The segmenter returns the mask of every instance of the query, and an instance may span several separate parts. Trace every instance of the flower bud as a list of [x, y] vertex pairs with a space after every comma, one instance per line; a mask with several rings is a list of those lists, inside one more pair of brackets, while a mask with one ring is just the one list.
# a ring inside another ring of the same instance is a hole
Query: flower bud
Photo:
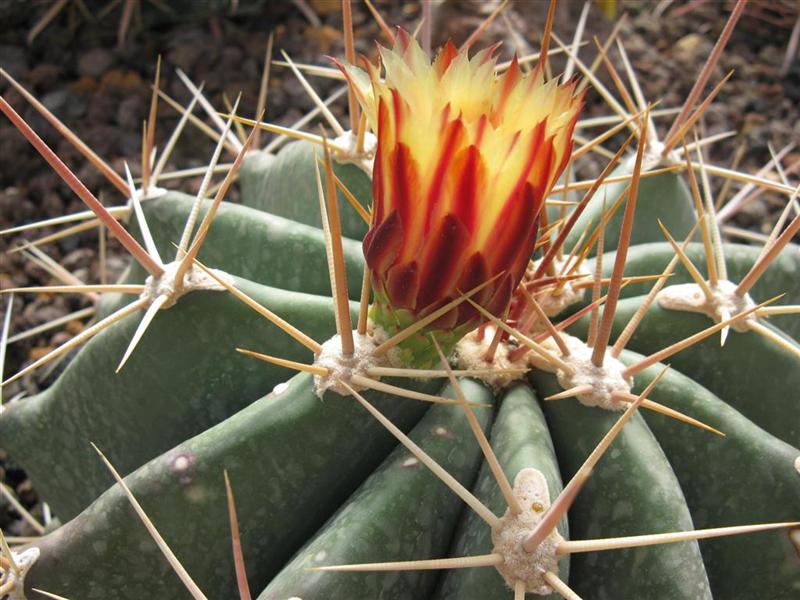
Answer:
[[[393, 49], [379, 49], [385, 77], [380, 76], [380, 67], [364, 61], [365, 70], [340, 64], [378, 138], [373, 173], [373, 220], [362, 245], [376, 295], [371, 314], [374, 323], [392, 334], [488, 280], [493, 281], [470, 298], [494, 314], [501, 316], [533, 253], [539, 217], [545, 198], [567, 164], [572, 149], [572, 133], [583, 102], [574, 81], [560, 86], [556, 80], [545, 82], [541, 67], [525, 77], [515, 58], [508, 70], [497, 76], [492, 47], [471, 57], [448, 42], [432, 62], [415, 41], [400, 29]], [[430, 342], [424, 334], [432, 331], [447, 348], [482, 320], [477, 310], [464, 301], [404, 345], [412, 354], [403, 361], [421, 365], [431, 358]]]

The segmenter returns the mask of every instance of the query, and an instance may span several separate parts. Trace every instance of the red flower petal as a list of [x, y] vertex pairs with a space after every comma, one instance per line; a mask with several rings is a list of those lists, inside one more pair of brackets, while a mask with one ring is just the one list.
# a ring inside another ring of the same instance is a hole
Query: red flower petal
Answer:
[[446, 72], [453, 60], [458, 55], [458, 51], [451, 39], [442, 47], [433, 64], [433, 67], [437, 75], [440, 77]]
[[[528, 240], [537, 220], [535, 216], [538, 208], [537, 204], [541, 201], [535, 194], [532, 185], [527, 182], [523, 182], [522, 188], [517, 191], [515, 195], [510, 198], [487, 238], [487, 247], [485, 251], [491, 269], [495, 272], [501, 269], [508, 269], [512, 267], [512, 259], [516, 256], [521, 245]], [[526, 251], [529, 255], [532, 249], [529, 245]]]
[[364, 239], [363, 246], [366, 261], [368, 266], [373, 272], [383, 274], [389, 268], [399, 252], [404, 238], [403, 227], [396, 211], [392, 211], [388, 218], [367, 233]]
[[412, 261], [411, 263], [403, 265], [396, 265], [390, 268], [387, 274], [386, 281], [386, 292], [392, 307], [414, 310], [414, 308], [419, 286], [419, 279], [418, 266], [416, 261]]
[[510, 273], [500, 277], [494, 289], [494, 293], [490, 300], [485, 305], [486, 310], [495, 316], [502, 317], [504, 311], [510, 300], [513, 289], [515, 286]]
[[476, 230], [478, 206], [478, 192], [486, 192], [485, 169], [479, 150], [475, 145], [471, 145], [460, 153], [454, 160], [451, 174], [456, 180], [454, 188], [453, 211], [471, 234]]
[[[443, 137], [443, 142], [435, 170], [430, 184], [426, 202], [424, 232], [429, 233], [431, 229], [431, 223], [438, 221], [438, 208], [442, 201], [442, 192], [446, 177], [456, 170], [453, 165], [455, 150], [463, 144], [463, 140], [466, 136], [466, 131], [460, 118], [449, 122], [446, 127], [447, 131]], [[444, 211], [448, 208], [445, 201]]]
[[420, 287], [416, 305], [417, 309], [424, 309], [445, 295], [449, 295], [459, 276], [463, 255], [468, 246], [470, 239], [469, 233], [461, 222], [454, 215], [447, 215], [441, 222], [431, 239], [427, 241], [428, 250], [422, 262], [423, 270], [420, 280]]
[[[457, 293], [466, 293], [484, 283], [488, 281], [492, 276], [490, 272], [488, 264], [484, 256], [481, 252], [476, 252], [466, 261], [460, 278], [457, 284]], [[484, 288], [470, 298], [477, 303], [481, 304], [488, 300], [492, 293], [493, 286], [489, 285]]]
[[[502, 119], [506, 101], [514, 88], [520, 80], [522, 75], [519, 66], [518, 57], [515, 53], [508, 69], [502, 77], [502, 85], [498, 100], [498, 104], [493, 108], [492, 115], [492, 119], [495, 123]], [[513, 115], [508, 116], [513, 117]]]
[[555, 161], [554, 136], [550, 136], [547, 140], [538, 150], [538, 156], [537, 165], [533, 175], [533, 185], [535, 197], [543, 199], [534, 216], [538, 219], [538, 211], [544, 203], [543, 201], [552, 184], [552, 176], [553, 164]]
[[[466, 293], [490, 279], [490, 275], [488, 265], [483, 255], [479, 251], [471, 256], [464, 266], [462, 273], [455, 290], [460, 293]], [[458, 306], [458, 323], [464, 323], [478, 316], [478, 311], [468, 302], [466, 301]], [[470, 299], [480, 305], [487, 301], [492, 294], [494, 287], [489, 285], [473, 295]]]

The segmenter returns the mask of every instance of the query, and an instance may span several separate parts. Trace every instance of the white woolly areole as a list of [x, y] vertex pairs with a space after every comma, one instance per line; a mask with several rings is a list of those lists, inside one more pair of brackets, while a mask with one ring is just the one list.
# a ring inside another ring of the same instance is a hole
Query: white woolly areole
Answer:
[[336, 158], [336, 162], [343, 164], [353, 164], [360, 168], [372, 177], [375, 152], [377, 147], [377, 138], [372, 132], [364, 132], [363, 147], [360, 153], [357, 146], [357, 136], [351, 131], [347, 131], [333, 140], [332, 145], [337, 149]]
[[[478, 377], [497, 391], [508, 386], [513, 381], [523, 379], [527, 368], [527, 359], [523, 357], [515, 362], [510, 359], [511, 348], [504, 342], [499, 342], [492, 361], [488, 362], [485, 357], [497, 330], [493, 325], [487, 325], [484, 329], [483, 340], [479, 338], [477, 329], [464, 336], [456, 345], [456, 357], [459, 368], [467, 370], [495, 370], [499, 372]], [[506, 369], [523, 369], [516, 372], [502, 371]]]
[[[579, 281], [584, 283], [593, 276], [584, 263], [575, 269], [574, 275], [583, 275], [584, 277], [564, 282], [557, 290], [555, 286], [550, 289], [546, 288], [535, 294], [535, 298], [547, 316], [552, 317], [558, 315], [570, 306], [582, 301], [586, 290], [577, 288], [573, 285]], [[567, 257], [561, 258], [554, 258], [552, 262], [555, 273], [568, 272], [578, 257], [576, 256], [571, 259]], [[540, 264], [541, 260], [534, 262], [534, 269]], [[541, 327], [540, 321], [537, 320], [537, 324]]]
[[36, 547], [31, 547], [19, 553], [13, 552], [11, 553], [14, 563], [19, 567], [19, 574], [15, 573], [13, 569], [10, 568], [6, 570], [4, 577], [0, 580], [0, 584], [5, 584], [12, 581], [14, 582], [14, 587], [10, 592], [8, 596], [8, 600], [27, 600], [24, 593], [25, 583], [25, 578], [28, 572], [40, 556], [40, 550]]
[[322, 397], [325, 392], [330, 389], [344, 396], [351, 394], [341, 383], [343, 381], [359, 392], [365, 388], [351, 382], [353, 374], [368, 377], [367, 370], [372, 367], [382, 366], [384, 361], [374, 355], [374, 351], [378, 344], [377, 340], [369, 335], [363, 335], [353, 330], [354, 351], [351, 356], [344, 356], [342, 352], [341, 338], [338, 334], [322, 344], [320, 352], [317, 356], [313, 366], [323, 367], [328, 370], [328, 375], [324, 377], [314, 375], [315, 389], [318, 396]]
[[[666, 144], [657, 140], [648, 140], [642, 159], [642, 172], [678, 165], [679, 164], [685, 164], [682, 158], [676, 153], [674, 149], [665, 156], [661, 156]], [[634, 172], [636, 158], [636, 154], [632, 153], [625, 159], [624, 166], [625, 170], [630, 173]]]
[[138, 190], [139, 195], [141, 201], [145, 201], [154, 199], [159, 198], [167, 194], [168, 190], [166, 188], [150, 185], [146, 191]]
[[[532, 350], [526, 354], [528, 366], [544, 371], [552, 373], [556, 373], [556, 367], [546, 358], [537, 352]], [[561, 356], [561, 351], [551, 336], [540, 343], [540, 347], [554, 355]], [[573, 343], [572, 336], [561, 331], [561, 337], [569, 346]], [[577, 343], [581, 342], [576, 337]]]
[[[151, 302], [160, 296], [167, 296], [168, 300], [161, 307], [168, 308], [174, 305], [180, 297], [189, 292], [196, 290], [225, 291], [225, 287], [194, 264], [186, 272], [180, 285], [176, 285], [176, 277], [181, 261], [175, 261], [170, 263], [163, 265], [164, 272], [158, 279], [151, 275], [145, 280], [145, 288], [141, 295], [142, 298], [147, 298]], [[212, 270], [216, 275], [233, 286], [233, 280], [231, 276], [219, 270]]]
[[570, 368], [571, 372], [555, 367], [540, 356], [532, 352], [528, 353], [530, 364], [542, 370], [555, 373], [560, 384], [564, 390], [585, 385], [591, 385], [593, 391], [576, 396], [584, 406], [597, 407], [614, 411], [623, 411], [629, 406], [627, 402], [613, 398], [613, 392], [631, 393], [633, 378], [624, 378], [623, 373], [626, 367], [623, 363], [606, 352], [602, 367], [596, 367], [591, 360], [593, 349], [589, 347], [580, 339], [562, 332], [561, 336], [570, 351], [569, 356], [563, 356], [552, 338], [548, 338], [541, 346], [560, 357]]
[[[727, 280], [721, 280], [715, 285], [708, 284], [712, 294], [711, 300], [707, 299], [700, 286], [694, 283], [680, 284], [666, 287], [659, 292], [657, 298], [661, 307], [670, 310], [700, 313], [704, 314], [716, 322], [720, 322], [753, 308], [756, 305], [748, 293], [741, 297], [735, 293], [737, 285]], [[731, 324], [731, 328], [739, 332], [748, 332], [748, 322], [756, 319], [755, 314], [751, 314]]]
[[533, 552], [528, 552], [522, 547], [523, 542], [541, 520], [546, 511], [550, 506], [550, 498], [547, 482], [542, 473], [534, 468], [525, 468], [518, 473], [515, 479], [513, 493], [523, 510], [518, 514], [514, 514], [508, 509], [501, 519], [501, 526], [492, 530], [493, 552], [503, 556], [503, 563], [496, 567], [509, 586], [513, 588], [516, 581], [524, 581], [526, 592], [542, 595], [552, 594], [553, 590], [542, 576], [547, 572], [558, 573], [558, 561], [557, 550], [563, 539], [555, 527]]

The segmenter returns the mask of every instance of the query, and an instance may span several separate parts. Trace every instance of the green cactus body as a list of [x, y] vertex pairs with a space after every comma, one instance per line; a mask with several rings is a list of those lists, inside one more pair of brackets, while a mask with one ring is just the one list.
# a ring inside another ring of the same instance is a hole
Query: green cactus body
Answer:
[[[242, 192], [242, 201], [247, 206], [315, 227], [321, 227], [317, 187], [313, 176], [315, 160], [321, 159], [323, 153], [310, 142], [296, 141], [286, 144], [275, 156], [260, 152], [251, 153], [245, 160], [239, 176]], [[334, 160], [334, 173], [367, 211], [372, 204], [372, 188], [370, 176], [354, 164], [340, 164]], [[337, 191], [337, 199], [340, 209], [343, 236], [361, 241], [367, 231], [367, 224], [348, 202], [341, 191]]]
[[[281, 381], [286, 371], [233, 354], [233, 347], [244, 347], [295, 360], [305, 360], [309, 352], [286, 335], [278, 334], [230, 295], [220, 292], [192, 292], [158, 317], [130, 362], [116, 377], [112, 372], [136, 324], [125, 320], [90, 342], [51, 389], [7, 409], [0, 420], [0, 433], [14, 454], [29, 457], [33, 479], [61, 518], [76, 517], [36, 544], [42, 554], [28, 576], [28, 585], [79, 598], [108, 597], [135, 598], [158, 581], [161, 597], [181, 597], [181, 588], [116, 487], [102, 492], [111, 482], [100, 463], [79, 439], [96, 441], [124, 474], [134, 494], [205, 592], [223, 597], [234, 593], [234, 573], [227, 544], [206, 544], [227, 537], [221, 470], [227, 469], [234, 483], [250, 582], [268, 598], [274, 589], [302, 595], [303, 585], [315, 585], [341, 577], [332, 589], [352, 590], [363, 582], [389, 589], [400, 580], [388, 574], [308, 576], [288, 575], [311, 559], [302, 553], [287, 567], [285, 562], [305, 543], [314, 551], [324, 541], [306, 542], [318, 530], [319, 540], [347, 538], [369, 519], [343, 520], [338, 538], [320, 526], [335, 513], [348, 514], [346, 498], [362, 483], [368, 491], [390, 471], [375, 468], [395, 443], [353, 400], [329, 393], [317, 399], [309, 375], [297, 375], [281, 393], [249, 402]], [[781, 411], [795, 371], [793, 359], [747, 334], [732, 333], [723, 350], [714, 339], [671, 359], [674, 368], [651, 397], [725, 431], [724, 439], [650, 413], [629, 423], [570, 512], [570, 531], [575, 540], [790, 518], [800, 493], [792, 461], [800, 452], [757, 427], [790, 441], [792, 422]], [[745, 538], [683, 544], [575, 555], [561, 561], [563, 578], [588, 598], [624, 597], [689, 598], [709, 595], [709, 581], [717, 597], [726, 597], [745, 584], [779, 597], [794, 586], [791, 546], [785, 533], [773, 532]], [[285, 286], [281, 291], [238, 279], [235, 286], [321, 341], [334, 332], [330, 301], [290, 290], [324, 291], [328, 283], [323, 261], [324, 243], [316, 230], [249, 209], [223, 204], [212, 228], [204, 262]], [[534, 391], [520, 383], [505, 391], [491, 440], [509, 478], [524, 467], [537, 467], [548, 477], [552, 498], [615, 419], [615, 414], [580, 406], [574, 399], [544, 404], [546, 422], [535, 399], [558, 390], [551, 375], [534, 375]], [[444, 576], [418, 579], [439, 598], [501, 597], [510, 592], [495, 569], [449, 570]], [[629, 347], [642, 351], [657, 349], [709, 324], [702, 315], [669, 312], [653, 306]], [[268, 270], [245, 259], [247, 252], [228, 255], [226, 240], [237, 239], [253, 250], [259, 239], [271, 253], [291, 234], [316, 263], [294, 284], [289, 265]], [[144, 204], [158, 240], [176, 239], [191, 202], [176, 195]], [[464, 512], [448, 556], [476, 555], [489, 549], [489, 528], [473, 514]], [[631, 247], [629, 274], [659, 273], [670, 256], [663, 243]], [[415, 550], [401, 556], [387, 556], [379, 536], [361, 548], [358, 560], [428, 558], [451, 537], [444, 533], [434, 542], [426, 537]], [[425, 413], [425, 406], [403, 398], [384, 398], [377, 405], [406, 430]], [[795, 265], [793, 257], [781, 259], [755, 291], [760, 296], [786, 289]], [[755, 496], [745, 506], [728, 502], [744, 480], [715, 477], [715, 461], [740, 467]], [[740, 375], [743, 357], [781, 368], [781, 381], [764, 382]], [[484, 466], [474, 492], [499, 514], [503, 508], [502, 497]], [[748, 269], [755, 252], [734, 246], [728, 253], [732, 277]], [[616, 328], [623, 326], [641, 300], [635, 296], [620, 301]], [[111, 547], [138, 549], [124, 564], [106, 551]], [[344, 246], [356, 281], [361, 258]], [[436, 407], [437, 414], [460, 420], [458, 407]], [[414, 499], [400, 492], [390, 500], [414, 507]], [[764, 579], [771, 564], [782, 577]], [[639, 386], [652, 374], [652, 368], [636, 377]], [[187, 365], [175, 367], [176, 347]], [[56, 473], [52, 473], [53, 456], [63, 457]], [[390, 526], [405, 527], [400, 511]], [[430, 493], [453, 500], [445, 488]], [[168, 382], [172, 392], [150, 388]], [[700, 245], [691, 245], [689, 253], [697, 259]], [[53, 422], [69, 424], [53, 433]], [[290, 570], [270, 584], [282, 567]], [[352, 500], [374, 497], [365, 491]], [[731, 576], [747, 568], [748, 577]], [[436, 391], [430, 383], [416, 389]], [[340, 556], [351, 556], [345, 543]]]
[[[800, 490], [800, 479], [795, 464], [800, 451], [766, 432], [718, 397], [692, 379], [676, 371], [669, 371], [651, 395], [652, 399], [713, 425], [727, 435], [710, 441], [700, 431], [688, 432], [677, 422], [645, 410], [642, 414], [658, 440], [679, 481], [697, 528], [716, 527], [731, 523], [795, 520]], [[701, 542], [700, 546], [711, 587], [716, 598], [753, 597], [776, 598], [791, 597], [800, 585], [800, 573], [796, 551], [786, 532], [763, 532], [747, 537], [729, 537]], [[651, 367], [636, 377], [636, 388], [639, 392], [656, 374], [658, 367]], [[635, 353], [624, 352], [621, 359], [632, 363]], [[764, 579], [763, 573], [773, 574]]]
[[[658, 224], [659, 219], [676, 239], [683, 239], [688, 235], [696, 221], [692, 197], [683, 175], [675, 173], [664, 173], [643, 178], [640, 182], [636, 214], [633, 227], [631, 241], [632, 246], [653, 241], [664, 240]], [[610, 209], [630, 184], [630, 180], [601, 185], [577, 221], [576, 225], [567, 236], [566, 248], [572, 248], [584, 230], [597, 226], [603, 213], [603, 202]], [[606, 251], [615, 250], [619, 239], [623, 217], [623, 210], [619, 209], [606, 225], [604, 247]], [[608, 177], [631, 176], [634, 166], [634, 156], [629, 156]]]
[[[779, 304], [800, 304], [800, 248], [790, 244], [775, 260], [751, 290], [751, 294], [758, 302], [784, 294]], [[628, 252], [625, 268], [625, 276], [649, 276], [661, 274], [675, 253], [667, 241], [653, 241], [632, 246]], [[753, 266], [761, 252], [759, 247], [728, 243], [723, 245], [729, 280], [736, 282], [741, 280]], [[793, 315], [775, 315], [768, 320], [795, 338], [800, 332], [800, 323]], [[684, 251], [701, 272], [705, 274], [705, 253], [702, 243], [692, 241]], [[621, 297], [645, 296], [652, 286], [652, 282], [633, 282], [622, 288]], [[694, 282], [687, 271], [680, 262], [668, 280], [667, 286]], [[603, 277], [610, 277], [614, 266], [615, 252], [609, 252], [603, 258]], [[594, 273], [594, 264], [590, 263], [587, 268]], [[588, 302], [588, 293], [584, 302]]]
[[[505, 390], [491, 434], [492, 445], [509, 481], [513, 481], [521, 469], [533, 467], [545, 474], [553, 501], [562, 488], [561, 477], [546, 421], [532, 388], [524, 383], [517, 383]], [[433, 597], [437, 600], [477, 600], [485, 598], [501, 598], [510, 593], [507, 586], [497, 569], [454, 569], [443, 573], [437, 592]], [[450, 552], [451, 556], [469, 556], [485, 554], [492, 550], [491, 532], [487, 524], [471, 511], [464, 514], [453, 541]], [[477, 496], [496, 514], [501, 514], [506, 508], [505, 501], [486, 463], [484, 463], [474, 490]], [[566, 556], [559, 563], [559, 576], [566, 582], [569, 578], [570, 557]], [[568, 525], [566, 520], [562, 520], [558, 528], [562, 536], [568, 538]]]
[[[403, 560], [444, 556], [462, 506], [461, 501], [436, 478], [431, 472], [402, 446], [398, 446], [319, 532], [272, 581], [259, 597], [260, 600], [280, 600], [294, 596], [309, 600], [348, 600], [354, 598], [424, 598], [432, 592], [438, 578], [436, 571], [406, 571], [387, 582], [385, 573], [314, 573], [309, 570], [318, 565]], [[474, 481], [480, 462], [480, 451], [462, 411], [445, 404], [430, 408], [409, 437], [461, 483], [469, 487]], [[469, 402], [492, 403], [494, 398], [485, 387], [469, 380], [462, 380], [460, 384]], [[491, 422], [491, 408], [475, 408], [476, 415], [484, 428]], [[441, 395], [451, 398], [456, 397], [451, 388]]]
[[[570, 512], [570, 532], [573, 539], [591, 539], [641, 534], [654, 531], [676, 531], [692, 529], [692, 522], [683, 493], [664, 453], [642, 417], [636, 414], [609, 449], [608, 461], [598, 466]], [[596, 598], [628, 598], [645, 597], [668, 598], [711, 597], [697, 542], [678, 544], [604, 552], [572, 557], [571, 568], [572, 587], [580, 596]], [[576, 470], [617, 418], [615, 414], [598, 408], [588, 408], [575, 401], [546, 402], [544, 408], [564, 476], [569, 477]], [[533, 377], [542, 394], [555, 393], [561, 389], [551, 376], [536, 373]], [[609, 573], [616, 573], [618, 577], [609, 577]]]
[[[765, 430], [796, 447], [800, 446], [800, 422], [786, 416], [786, 398], [793, 397], [800, 384], [796, 355], [752, 332], [739, 333], [732, 330], [723, 348], [717, 334], [671, 357], [669, 361], [674, 368], [698, 381]], [[667, 310], [655, 304], [651, 306], [628, 345], [630, 349], [647, 354], [680, 341], [712, 325], [711, 321], [703, 315]], [[641, 297], [621, 300], [617, 309], [612, 335], [618, 335], [641, 304]], [[573, 334], [584, 335], [588, 328], [587, 320], [581, 320], [574, 328]], [[789, 344], [798, 345], [795, 341], [787, 338]], [[778, 379], [774, 374], [776, 370], [782, 374]]]
[[[135, 354], [119, 374], [113, 375], [140, 317], [131, 316], [99, 334], [81, 352], [54, 385], [37, 396], [6, 407], [0, 418], [0, 435], [6, 448], [22, 459], [30, 475], [61, 519], [72, 518], [108, 487], [108, 475], [88, 444], [93, 442], [106, 451], [122, 473], [128, 473], [167, 450], [232, 415], [285, 379], [287, 370], [252, 360], [235, 352], [235, 347], [256, 348], [298, 360], [308, 359], [309, 351], [284, 333], [276, 334], [265, 320], [229, 294], [213, 291], [194, 291], [181, 298], [177, 305], [160, 313]], [[335, 332], [330, 302], [324, 298], [280, 290], [237, 279], [235, 285], [289, 321], [303, 321], [310, 335], [325, 339]], [[56, 456], [59, 469], [52, 470]]]
[[[136, 470], [127, 479], [134, 494], [190, 572], [194, 573], [199, 585], [212, 597], [230, 597], [236, 587], [229, 545], [210, 541], [227, 539], [228, 523], [224, 486], [218, 485], [226, 469], [236, 489], [239, 518], [248, 525], [242, 528], [243, 545], [252, 565], [248, 571], [253, 582], [263, 586], [393, 448], [392, 437], [352, 400], [332, 393], [322, 399], [316, 395], [311, 375], [302, 374], [210, 429], [178, 445]], [[185, 593], [134, 514], [119, 487], [111, 487], [78, 516], [37, 544], [42, 554], [27, 578], [28, 586], [60, 590], [62, 594], [77, 598], [136, 598], [145, 590], [162, 598], [179, 598]], [[422, 403], [370, 393], [367, 397], [402, 429], [410, 429], [426, 411]], [[117, 549], [133, 549], [123, 560]]]
[[[287, 290], [330, 296], [330, 290], [323, 235], [319, 229], [275, 215], [226, 202], [221, 205], [198, 258], [206, 265], [261, 284]], [[143, 204], [144, 214], [162, 256], [172, 256], [195, 198], [171, 191], [165, 196], [149, 200]], [[363, 269], [363, 255], [360, 242], [343, 240], [351, 299], [358, 300]], [[126, 280], [133, 283], [141, 283], [148, 274], [136, 263], [131, 269]], [[203, 201], [200, 210], [201, 216], [208, 209], [209, 201]]]
[[[321, 389], [310, 372], [287, 379], [287, 370], [236, 354], [237, 346], [303, 364], [295, 367], [326, 372], [306, 347], [279, 331], [226, 291], [193, 291], [159, 314], [121, 374], [113, 373], [136, 327], [136, 318], [122, 320], [87, 343], [52, 387], [37, 396], [8, 405], [0, 415], [0, 437], [65, 524], [28, 545], [40, 555], [27, 574], [24, 593], [30, 600], [43, 598], [34, 588], [81, 600], [186, 597], [185, 590], [88, 444], [94, 441], [108, 456], [176, 555], [210, 598], [231, 598], [237, 593], [222, 472], [233, 482], [249, 583], [260, 598], [510, 598], [512, 593], [495, 567], [424, 573], [307, 574], [305, 568], [342, 562], [464, 557], [493, 552], [494, 533], [484, 521], [505, 523], [505, 501], [470, 435], [462, 407], [454, 403], [432, 407], [420, 401], [373, 390], [364, 393], [369, 402], [428, 451], [493, 512], [495, 519], [479, 519], [408, 454], [356, 399]], [[795, 397], [800, 381], [796, 348], [797, 320], [775, 319], [787, 333], [784, 347], [751, 333], [731, 332], [723, 349], [715, 337], [669, 358], [672, 368], [648, 397], [722, 431], [725, 437], [643, 410], [628, 421], [589, 479], [558, 531], [576, 541], [798, 518], [800, 502], [800, 434]], [[325, 242], [319, 223], [313, 147], [291, 142], [278, 155], [250, 154], [240, 175], [245, 207], [222, 203], [199, 259], [232, 275], [234, 286], [320, 343], [337, 331], [332, 305]], [[743, 537], [571, 554], [553, 568], [576, 592], [589, 599], [791, 598], [800, 587], [797, 545], [783, 529]], [[474, 408], [508, 479], [536, 470], [552, 502], [620, 415], [571, 400], [539, 401], [563, 389], [551, 372], [537, 371], [492, 393], [480, 382], [461, 380], [469, 401], [500, 404], [494, 422], [492, 407]], [[656, 223], [662, 220], [676, 239], [685, 238], [695, 223], [693, 202], [681, 175], [668, 173], [642, 180], [626, 274], [658, 274], [672, 255]], [[620, 359], [627, 364], [709, 326], [704, 315], [669, 310], [653, 304]], [[172, 192], [143, 206], [163, 255], [172, 254], [193, 199]], [[344, 241], [343, 262], [350, 285], [340, 304], [359, 297], [364, 265], [360, 241], [366, 225], [340, 196]], [[787, 302], [798, 303], [797, 250], [790, 249], [752, 291], [758, 298], [788, 292]], [[393, 353], [400, 367], [441, 365], [430, 338], [419, 332]], [[567, 249], [624, 190], [628, 182], [603, 185], [568, 238]], [[373, 236], [374, 262], [388, 268], [404, 237], [385, 214], [383, 237]], [[370, 203], [370, 179], [354, 165], [339, 165], [336, 172], [366, 208]], [[634, 284], [616, 307], [613, 336], [629, 321], [650, 284]], [[374, 303], [371, 326], [393, 324], [390, 334], [410, 323], [402, 311]], [[732, 279], [747, 271], [757, 258], [753, 250], [726, 246]], [[438, 395], [443, 380], [392, 377], [389, 381], [419, 394]], [[622, 214], [606, 228], [606, 249], [616, 247]], [[455, 326], [437, 337], [448, 352], [463, 332]], [[637, 373], [633, 390], [643, 390], [661, 365]], [[489, 239], [509, 256], [521, 256], [521, 275], [530, 254]], [[589, 328], [586, 316], [571, 329], [584, 339]], [[523, 176], [518, 187], [530, 201], [534, 188]], [[483, 249], [465, 243], [483, 269]], [[370, 366], [385, 368], [389, 360], [372, 355]], [[133, 268], [127, 280], [142, 283], [145, 274]], [[630, 174], [633, 160], [626, 160], [616, 173]], [[694, 243], [688, 252], [697, 261], [702, 247]], [[536, 502], [520, 508], [537, 513]], [[354, 323], [360, 307], [350, 306]], [[673, 281], [688, 281], [681, 270]]]
[[[351, 502], [377, 502], [368, 512], [414, 504], [418, 496], [380, 486], [404, 451], [399, 448], [382, 469], [372, 472], [396, 444], [354, 400], [331, 393], [317, 399], [310, 375], [299, 375], [261, 400], [252, 400], [280, 383], [286, 371], [233, 353], [236, 346], [295, 360], [307, 360], [308, 350], [268, 325], [228, 293], [193, 291], [160, 316], [120, 375], [112, 372], [136, 324], [132, 318], [92, 339], [51, 389], [7, 409], [0, 419], [0, 433], [13, 454], [29, 458], [32, 477], [61, 518], [76, 517], [36, 544], [42, 555], [27, 576], [29, 598], [33, 586], [77, 598], [137, 598], [144, 592], [181, 598], [180, 585], [132, 513], [118, 486], [105, 491], [111, 481], [83, 440], [96, 442], [124, 474], [134, 494], [205, 593], [226, 598], [235, 592], [234, 572], [227, 543], [207, 543], [228, 537], [222, 471], [227, 469], [234, 484], [250, 583], [268, 599], [274, 590], [303, 596], [306, 584], [323, 596], [364, 585], [388, 592], [403, 579], [390, 574], [310, 576], [304, 580], [301, 571], [328, 540], [338, 539], [342, 549], [325, 561], [419, 558], [479, 554], [490, 549], [489, 527], [473, 514], [464, 512], [449, 551], [450, 534], [420, 537], [417, 547], [389, 556], [382, 536], [368, 536], [357, 557], [344, 541], [371, 522], [361, 514], [339, 522], [332, 514], [353, 515], [346, 498], [363, 484]], [[752, 335], [732, 332], [724, 349], [713, 339], [670, 359], [673, 369], [651, 397], [726, 432], [724, 439], [657, 415], [645, 414], [628, 424], [570, 512], [570, 534], [577, 540], [792, 518], [800, 491], [793, 460], [800, 452], [777, 438], [793, 442], [793, 420], [785, 418], [785, 400], [795, 386], [796, 360]], [[785, 597], [796, 584], [790, 543], [784, 531], [749, 537], [573, 555], [562, 561], [561, 577], [586, 598], [639, 597], [666, 598], [729, 597], [741, 588]], [[315, 229], [244, 207], [222, 205], [201, 259], [209, 264], [285, 287], [280, 291], [237, 278], [236, 286], [319, 341], [334, 332], [330, 300], [289, 290], [323, 291], [328, 287], [322, 236]], [[504, 393], [491, 441], [509, 478], [527, 466], [546, 474], [552, 498], [617, 416], [570, 400], [544, 403], [545, 422], [536, 399], [560, 390], [551, 375], [535, 374], [532, 388], [517, 383]], [[413, 597], [464, 598], [502, 597], [510, 592], [495, 569], [456, 570], [413, 579], [426, 587]], [[677, 313], [653, 306], [629, 346], [634, 350], [654, 351], [711, 323], [701, 315]], [[144, 204], [153, 231], [167, 252], [166, 240], [177, 239], [191, 200], [174, 195]], [[247, 259], [261, 241], [266, 256], [275, 256], [286, 239], [299, 240], [291, 253], [308, 252], [302, 279], [293, 279], [293, 258], [270, 269]], [[670, 257], [663, 243], [632, 246], [627, 274], [655, 274]], [[403, 429], [410, 429], [427, 410], [420, 402], [383, 396], [377, 406]], [[753, 292], [761, 296], [792, 288], [796, 257], [782, 258]], [[500, 515], [504, 502], [485, 465], [473, 491]], [[751, 266], [755, 251], [733, 246], [728, 253], [732, 277]], [[453, 507], [453, 496], [422, 469], [416, 484]], [[642, 299], [636, 296], [620, 301], [615, 328], [623, 326]], [[446, 418], [462, 428], [460, 408], [443, 406], [425, 419]], [[362, 265], [356, 244], [344, 246], [355, 281]], [[386, 526], [405, 528], [410, 514], [397, 509]], [[744, 486], [755, 495], [744, 504], [725, 502]], [[741, 372], [744, 359], [764, 362], [749, 377]], [[743, 473], [732, 479], [717, 477], [717, 465]], [[467, 466], [458, 455], [444, 454], [456, 471]], [[124, 562], [107, 549], [135, 549]], [[466, 385], [472, 398], [488, 398], [479, 386]], [[306, 543], [311, 556], [302, 553], [287, 566], [288, 559]], [[653, 367], [637, 376], [637, 386], [653, 376]], [[416, 385], [416, 389], [435, 393], [436, 383]], [[435, 454], [446, 440], [431, 439]], [[478, 471], [466, 469], [463, 476], [470, 482]], [[697, 259], [701, 248], [692, 244], [689, 254]], [[782, 377], [769, 376], [778, 364]]]

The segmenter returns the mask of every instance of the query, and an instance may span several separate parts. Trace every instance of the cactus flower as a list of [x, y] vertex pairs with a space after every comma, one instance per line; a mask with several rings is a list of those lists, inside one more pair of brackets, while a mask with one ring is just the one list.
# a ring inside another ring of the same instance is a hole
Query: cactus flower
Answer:
[[[492, 47], [470, 57], [447, 42], [433, 62], [406, 32], [399, 30], [393, 49], [380, 48], [384, 76], [381, 80], [380, 68], [364, 60], [365, 69], [340, 65], [356, 94], [378, 139], [373, 172], [373, 217], [363, 247], [375, 295], [370, 317], [391, 334], [493, 277], [497, 277], [472, 298], [494, 314], [502, 314], [533, 253], [539, 213], [548, 193], [570, 159], [573, 129], [583, 102], [574, 83], [545, 82], [541, 68], [525, 77], [515, 59], [504, 74], [497, 75]], [[466, 301], [427, 327], [448, 348], [480, 321], [478, 312]], [[405, 362], [421, 365], [428, 341], [422, 336], [405, 344], [412, 354]]]

